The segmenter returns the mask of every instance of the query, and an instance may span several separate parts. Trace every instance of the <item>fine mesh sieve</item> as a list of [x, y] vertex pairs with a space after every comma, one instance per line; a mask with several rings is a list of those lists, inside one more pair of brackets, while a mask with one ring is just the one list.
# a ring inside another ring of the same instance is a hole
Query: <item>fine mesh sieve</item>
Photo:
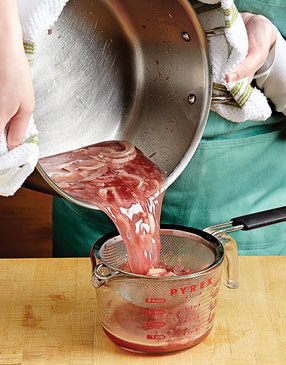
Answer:
[[[212, 236], [205, 232], [181, 226], [165, 226], [160, 230], [161, 247], [160, 250], [160, 262], [172, 267], [177, 266], [182, 266], [193, 271], [201, 272], [221, 262], [223, 254], [223, 251], [218, 241]], [[103, 268], [105, 274], [111, 270], [115, 270], [131, 276], [150, 278], [149, 276], [139, 275], [125, 272], [121, 268], [122, 264], [128, 261], [128, 258], [124, 241], [122, 240], [121, 236], [113, 234], [109, 237], [105, 235], [104, 240], [99, 240], [94, 247], [94, 254], [99, 261], [109, 269]], [[178, 277], [163, 277], [164, 280], [173, 280]]]
[[[122, 300], [143, 307], [149, 307], [148, 298], [161, 298], [165, 307], [177, 305], [183, 299], [175, 295], [165, 303], [165, 298], [170, 297], [170, 289], [175, 286], [186, 287], [190, 287], [191, 284], [200, 286], [203, 281], [207, 282], [207, 279], [222, 262], [224, 255], [224, 251], [220, 242], [214, 237], [208, 233], [191, 228], [181, 226], [167, 225], [163, 225], [160, 230], [161, 245], [160, 252], [160, 262], [172, 267], [179, 266], [192, 270], [194, 272], [186, 275], [170, 276], [151, 276], [135, 274], [121, 270], [122, 265], [128, 261], [128, 258], [124, 242], [118, 233], [109, 234], [101, 238], [94, 246], [92, 252], [97, 260], [97, 267], [95, 261], [93, 264], [93, 285], [97, 288], [102, 287], [104, 292], [104, 296], [110, 295], [113, 302], [116, 294], [118, 302]], [[215, 281], [215, 274], [212, 279]]]

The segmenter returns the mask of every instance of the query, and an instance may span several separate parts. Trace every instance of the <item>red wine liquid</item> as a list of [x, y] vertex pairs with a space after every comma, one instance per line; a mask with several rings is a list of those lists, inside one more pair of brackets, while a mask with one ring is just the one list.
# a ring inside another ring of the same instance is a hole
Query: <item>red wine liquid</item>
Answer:
[[102, 323], [104, 331], [111, 340], [118, 345], [126, 349], [143, 352], [152, 353], [160, 353], [178, 351], [195, 345], [202, 341], [210, 332], [213, 325], [213, 318], [209, 316], [209, 312], [207, 308], [202, 308], [198, 305], [193, 307], [185, 303], [176, 303], [173, 306], [161, 307], [154, 306], [150, 308], [136, 305], [127, 302], [123, 302], [114, 308], [110, 313], [107, 305], [105, 309], [108, 314], [108, 320]]
[[116, 336], [103, 327], [105, 334], [109, 337], [112, 342], [121, 347], [130, 351], [137, 352], [156, 354], [180, 351], [194, 346], [198, 344], [204, 340], [208, 336], [212, 329], [212, 327], [207, 330], [204, 334], [199, 337], [194, 339], [186, 337], [186, 339], [183, 343], [181, 342], [177, 342], [173, 340], [161, 345], [150, 345], [142, 343], [136, 343], [127, 341], [121, 338]]
[[93, 204], [107, 214], [115, 224], [126, 245], [129, 267], [131, 272], [139, 274], [147, 274], [148, 270], [158, 266], [160, 251], [159, 223], [163, 196], [162, 190], [166, 177], [164, 173], [129, 142], [119, 141], [110, 141], [101, 143], [74, 151], [45, 158], [39, 161], [53, 182], [67, 193], [76, 198]]

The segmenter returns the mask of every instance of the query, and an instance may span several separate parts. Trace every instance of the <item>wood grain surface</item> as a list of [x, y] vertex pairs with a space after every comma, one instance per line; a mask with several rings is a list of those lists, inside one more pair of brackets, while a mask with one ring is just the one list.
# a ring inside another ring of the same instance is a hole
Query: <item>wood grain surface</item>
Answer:
[[0, 364], [11, 365], [43, 364], [96, 365], [143, 365], [147, 364], [158, 365], [180, 364], [185, 365], [282, 365], [286, 364], [286, 257], [240, 257], [240, 287], [234, 291], [222, 286], [218, 298], [218, 305], [214, 328], [210, 335], [201, 344], [182, 352], [164, 356], [145, 356], [130, 353], [119, 348], [107, 339], [99, 325], [95, 290], [91, 284], [91, 270], [89, 260], [85, 258], [73, 259], [28, 259], [0, 260]]

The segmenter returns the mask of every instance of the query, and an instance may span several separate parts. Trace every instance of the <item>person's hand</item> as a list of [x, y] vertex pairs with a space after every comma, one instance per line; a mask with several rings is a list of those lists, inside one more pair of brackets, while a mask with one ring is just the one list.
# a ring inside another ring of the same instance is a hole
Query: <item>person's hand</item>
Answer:
[[257, 71], [265, 62], [271, 49], [272, 49], [275, 44], [277, 37], [277, 31], [276, 27], [272, 24], [270, 20], [265, 17], [261, 15], [257, 15], [249, 13], [241, 13], [242, 17], [245, 24], [248, 36], [248, 40], [249, 44], [248, 54], [245, 60], [234, 68], [226, 77], [226, 82], [235, 82], [247, 77], [249, 82], [251, 82], [254, 75]]
[[[34, 95], [30, 68], [26, 58], [23, 46], [22, 34], [17, 12], [14, 17], [11, 17], [11, 21], [0, 29], [0, 120], [0, 134], [2, 134], [4, 128], [8, 128], [7, 141], [8, 149], [10, 150], [19, 145], [20, 145], [25, 135], [29, 120], [34, 109]], [[5, 2], [0, 0], [0, 9], [2, 12], [0, 19], [4, 10], [10, 15], [13, 9], [6, 9], [13, 1]], [[5, 5], [5, 9], [1, 9]]]

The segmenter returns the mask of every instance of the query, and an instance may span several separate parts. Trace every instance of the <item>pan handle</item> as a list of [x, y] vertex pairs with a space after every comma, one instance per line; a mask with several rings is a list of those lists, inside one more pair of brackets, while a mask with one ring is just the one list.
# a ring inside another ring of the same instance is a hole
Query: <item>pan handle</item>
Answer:
[[225, 33], [225, 28], [223, 27], [215, 27], [217, 28], [213, 28], [206, 30], [205, 31], [206, 37], [209, 38], [214, 37], [212, 36], [224, 35]]
[[278, 208], [269, 210], [242, 216], [231, 219], [233, 226], [243, 226], [242, 230], [250, 230], [270, 225], [280, 223], [286, 221], [286, 206]]
[[236, 101], [233, 97], [232, 95], [221, 95], [219, 96], [212, 96], [211, 101], [212, 104], [223, 104], [236, 103]]

